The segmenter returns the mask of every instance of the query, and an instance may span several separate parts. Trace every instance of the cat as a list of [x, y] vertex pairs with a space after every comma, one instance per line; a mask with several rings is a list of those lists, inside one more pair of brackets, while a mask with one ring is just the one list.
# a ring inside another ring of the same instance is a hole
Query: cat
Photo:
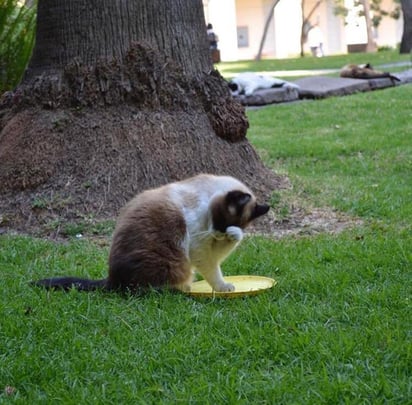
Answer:
[[110, 251], [108, 278], [101, 280], [90, 280], [73, 277], [64, 277], [39, 280], [33, 284], [47, 288], [89, 290], [99, 289], [127, 291], [137, 291], [145, 287], [161, 288], [166, 287], [183, 291], [189, 291], [196, 271], [207, 281], [214, 290], [219, 292], [234, 291], [234, 286], [224, 280], [220, 266], [224, 259], [230, 254], [243, 238], [243, 229], [252, 221], [268, 212], [269, 206], [265, 204], [258, 204], [255, 197], [248, 187], [233, 177], [202, 174], [191, 178], [142, 192], [130, 201], [122, 210], [116, 224]]
[[249, 96], [253, 94], [256, 90], [262, 89], [266, 89], [280, 87], [287, 87], [299, 89], [299, 86], [293, 83], [282, 80], [282, 79], [265, 76], [249, 72], [245, 72], [238, 75], [229, 82], [229, 88], [233, 96], [242, 95]]
[[368, 63], [366, 64], [357, 65], [355, 64], [350, 64], [343, 67], [340, 72], [340, 77], [347, 78], [369, 79], [378, 78], [389, 78], [393, 81], [400, 81], [400, 79], [393, 75], [388, 72], [383, 72], [376, 70]]

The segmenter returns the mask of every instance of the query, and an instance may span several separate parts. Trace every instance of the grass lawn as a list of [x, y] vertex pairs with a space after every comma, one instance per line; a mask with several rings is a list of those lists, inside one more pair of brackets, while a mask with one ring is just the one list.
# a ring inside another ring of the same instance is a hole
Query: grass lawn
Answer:
[[390, 50], [374, 53], [357, 53], [329, 56], [322, 58], [317, 58], [310, 56], [306, 56], [302, 58], [276, 59], [264, 59], [260, 61], [247, 61], [223, 62], [216, 65], [216, 67], [225, 78], [231, 78], [237, 74], [245, 71], [256, 72], [269, 72], [288, 71], [288, 73], [280, 72], [275, 76], [286, 78], [292, 76], [298, 77], [305, 76], [303, 70], [320, 70], [327, 69], [338, 70], [347, 64], [358, 64], [371, 63], [373, 67], [377, 68], [381, 65], [402, 63], [406, 66], [396, 67], [384, 68], [385, 71], [395, 72], [401, 70], [412, 68], [412, 62], [411, 55], [407, 54], [401, 54], [396, 50]]
[[412, 112], [410, 108], [412, 85], [318, 101], [278, 105], [248, 112], [251, 126], [248, 136], [270, 166], [290, 176], [294, 189], [280, 194], [281, 203], [300, 202], [319, 207], [328, 206], [362, 219], [365, 224], [336, 235], [324, 234], [275, 240], [259, 237], [248, 238], [224, 265], [225, 274], [257, 274], [274, 277], [279, 282], [273, 290], [255, 297], [230, 300], [196, 300], [179, 294], [153, 292], [139, 298], [102, 293], [50, 292], [28, 286], [30, 280], [52, 275], [67, 274], [100, 277], [106, 273], [107, 247], [92, 241], [71, 239], [63, 243], [11, 235], [0, 236], [0, 403], [33, 404], [168, 404], [181, 403], [240, 404], [410, 404], [412, 396], [411, 250], [412, 242]]

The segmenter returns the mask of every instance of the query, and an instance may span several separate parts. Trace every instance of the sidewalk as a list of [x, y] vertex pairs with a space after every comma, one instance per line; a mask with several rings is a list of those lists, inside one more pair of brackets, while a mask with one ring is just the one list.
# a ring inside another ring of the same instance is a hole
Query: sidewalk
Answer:
[[[262, 106], [271, 104], [295, 101], [302, 99], [318, 99], [333, 96], [341, 96], [348, 95], [359, 92], [364, 92], [392, 87], [405, 84], [412, 83], [412, 69], [405, 70], [397, 73], [393, 73], [400, 81], [396, 81], [389, 78], [369, 79], [354, 79], [325, 76], [321, 75], [339, 72], [339, 70], [327, 69], [321, 70], [305, 70], [264, 72], [265, 75], [274, 76], [290, 77], [297, 76], [308, 76], [291, 82], [298, 85], [298, 89], [286, 86], [278, 88], [273, 88], [261, 90], [256, 90], [251, 96], [235, 96], [244, 106]], [[411, 66], [411, 62], [400, 62], [389, 66], [399, 66]], [[382, 69], [390, 65], [382, 65], [377, 68]]]
[[[307, 76], [311, 76], [326, 75], [335, 73], [339, 73], [340, 69], [307, 69], [305, 70], [282, 70], [272, 71], [256, 72], [256, 74], [262, 75], [266, 75], [276, 77], [286, 77]], [[390, 68], [399, 67], [403, 67], [412, 68], [412, 60], [410, 61], [403, 61], [397, 62], [378, 65], [376, 67], [377, 70], [384, 70]]]

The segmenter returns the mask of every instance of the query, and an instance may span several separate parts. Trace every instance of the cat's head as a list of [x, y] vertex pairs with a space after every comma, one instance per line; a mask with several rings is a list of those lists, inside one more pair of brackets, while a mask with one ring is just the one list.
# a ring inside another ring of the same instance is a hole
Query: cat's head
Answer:
[[211, 205], [213, 228], [221, 232], [225, 232], [226, 228], [230, 226], [237, 226], [244, 229], [247, 226], [255, 219], [265, 214], [269, 211], [269, 205], [263, 204], [258, 204], [255, 197], [251, 194], [240, 190], [234, 190], [214, 199]]
[[240, 95], [244, 93], [244, 92], [236, 82], [230, 81], [228, 84], [229, 88], [231, 92], [232, 96]]

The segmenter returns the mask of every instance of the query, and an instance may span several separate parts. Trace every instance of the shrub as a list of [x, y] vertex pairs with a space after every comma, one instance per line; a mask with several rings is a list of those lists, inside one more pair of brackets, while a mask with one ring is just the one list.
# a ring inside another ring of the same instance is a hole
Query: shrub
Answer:
[[19, 83], [30, 58], [34, 42], [35, 34], [36, 7], [30, 7], [23, 5], [18, 0], [0, 0], [0, 94], [5, 91], [13, 88]]

